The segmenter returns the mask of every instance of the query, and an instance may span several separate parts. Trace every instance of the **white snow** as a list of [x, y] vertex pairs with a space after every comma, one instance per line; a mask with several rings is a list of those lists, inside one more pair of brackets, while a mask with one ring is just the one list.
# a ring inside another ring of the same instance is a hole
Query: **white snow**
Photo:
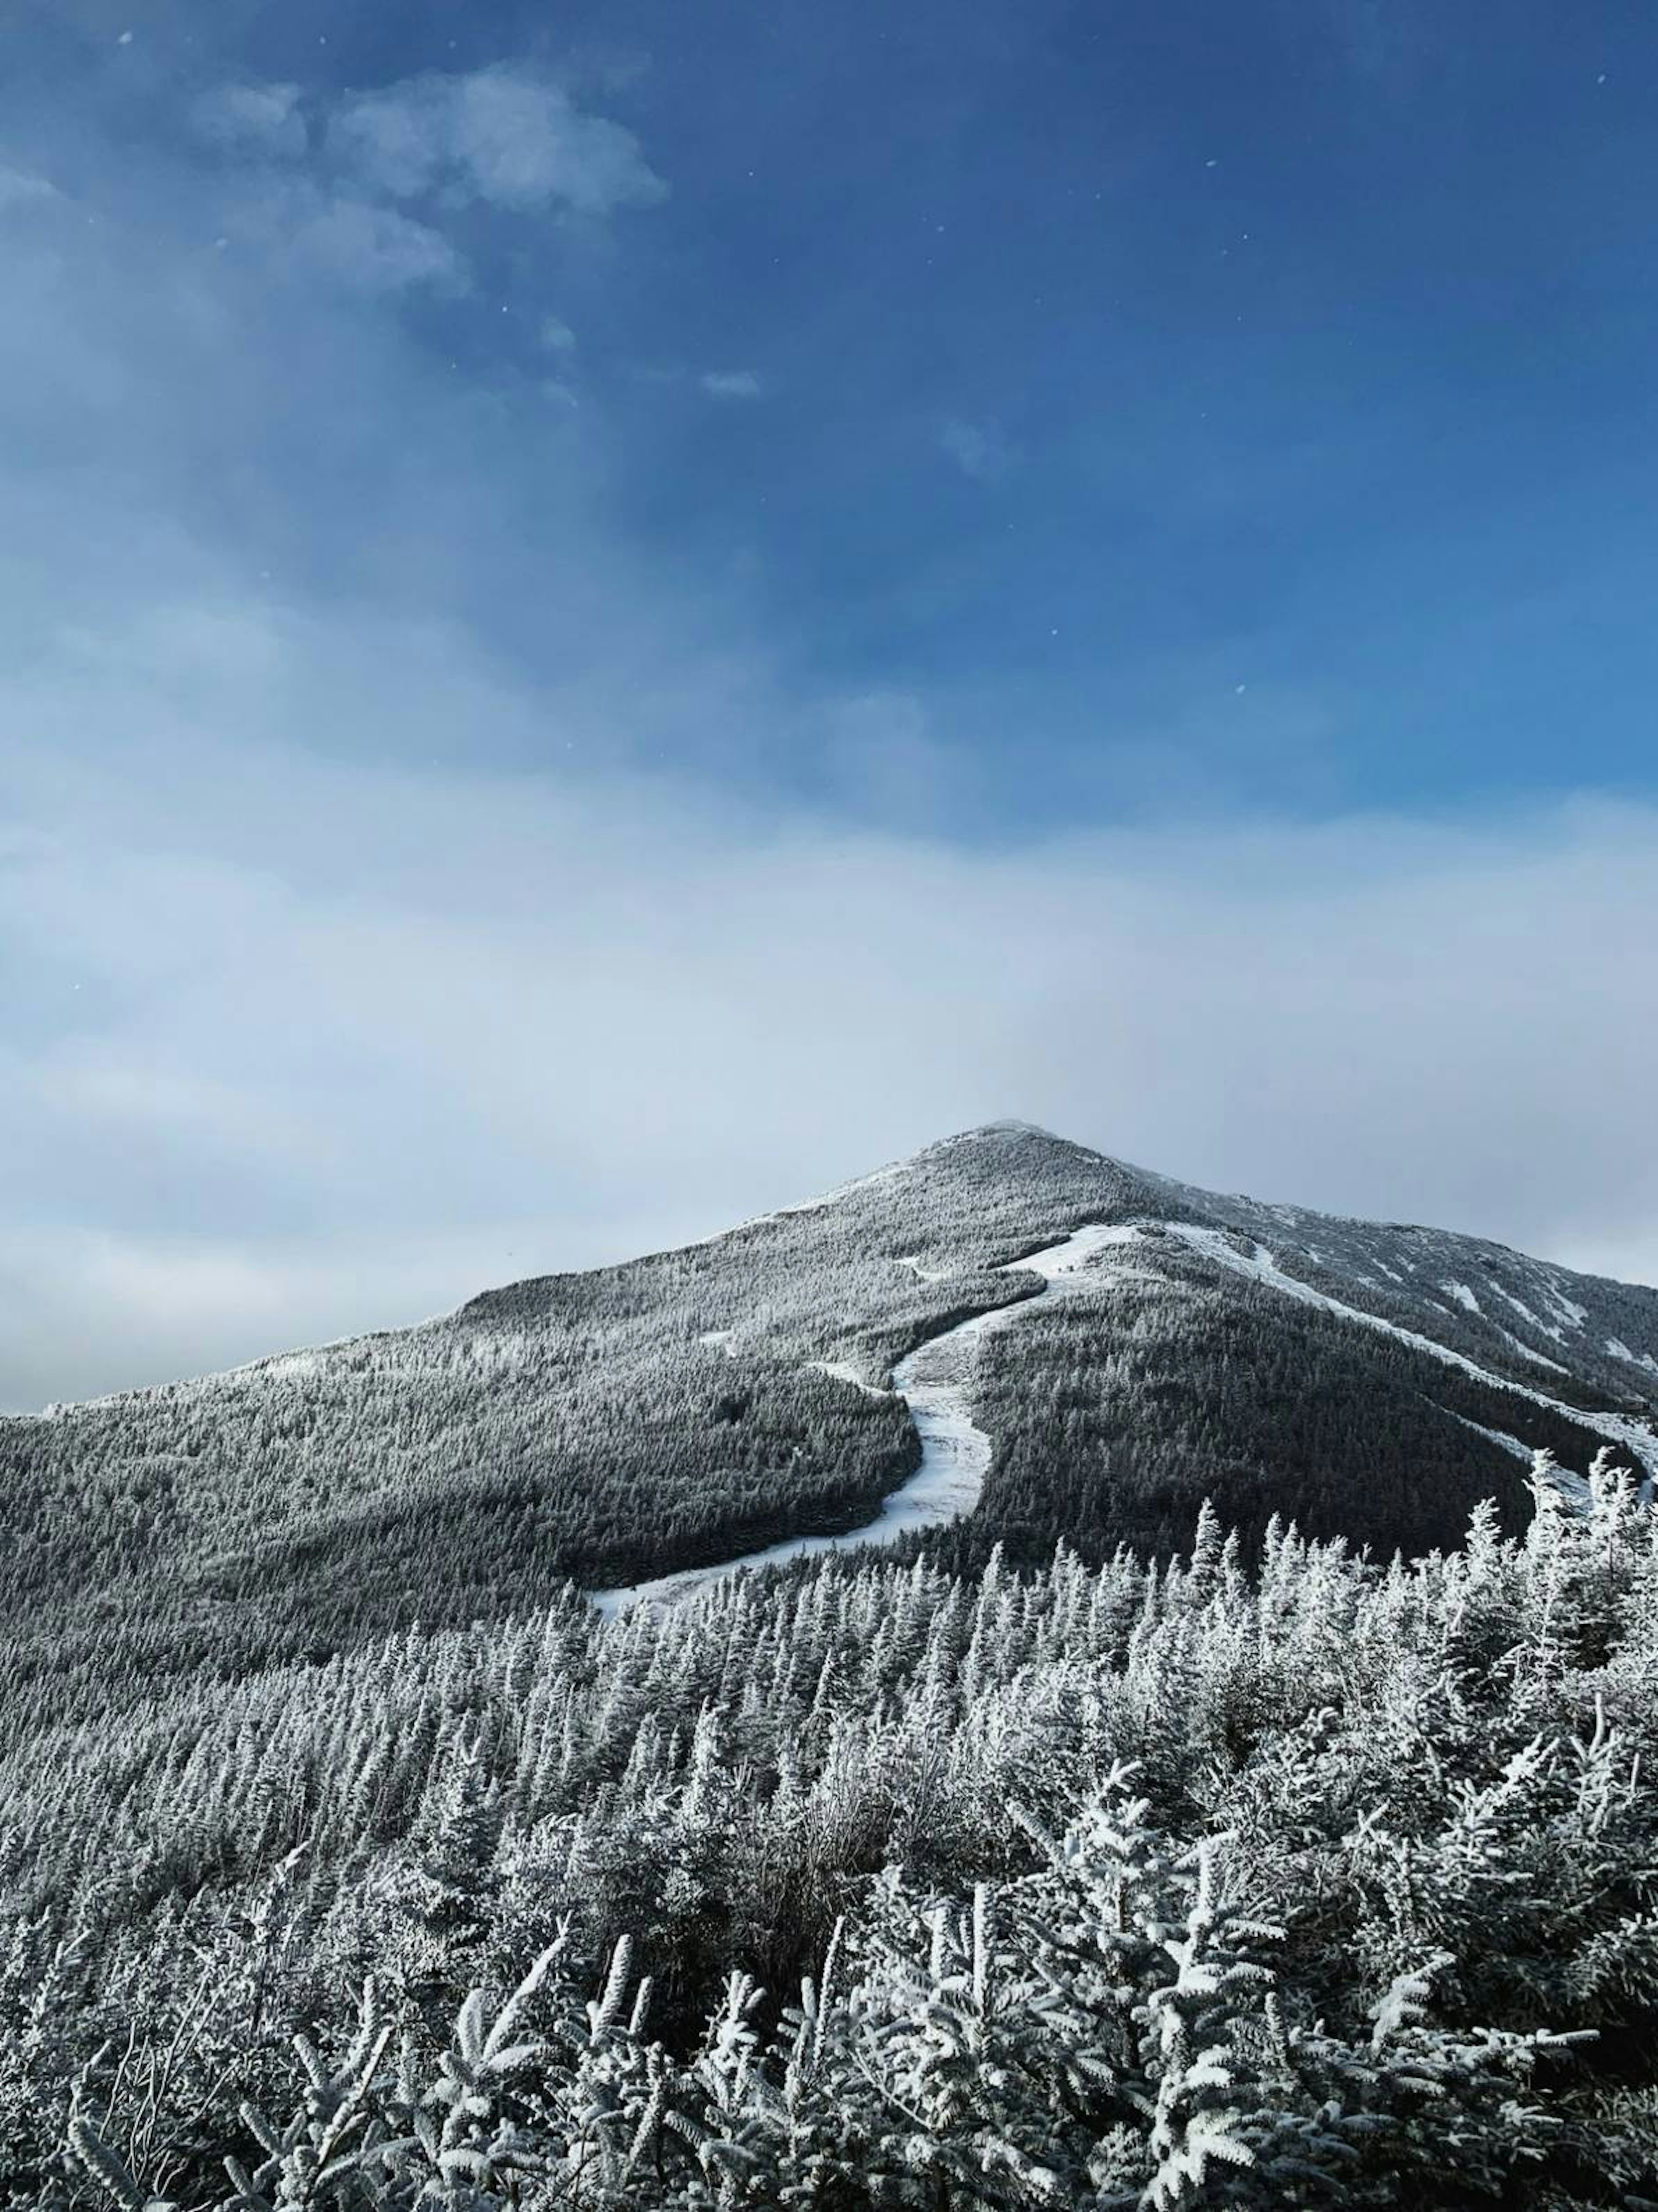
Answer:
[[1521, 1299], [1501, 1285], [1496, 1285], [1498, 1294], [1517, 1310], [1533, 1328], [1558, 1341], [1563, 1341], [1560, 1329], [1543, 1321]]
[[[1581, 1513], [1587, 1511], [1591, 1498], [1590, 1484], [1583, 1475], [1555, 1464], [1547, 1470], [1550, 1481], [1570, 1505]], [[1533, 1448], [1516, 1437], [1477, 1422], [1462, 1414], [1453, 1413], [1453, 1417], [1465, 1427], [1485, 1437], [1515, 1456], [1531, 1465], [1538, 1457]]]
[[1510, 1347], [1528, 1362], [1558, 1374], [1569, 1376], [1571, 1370], [1562, 1364], [1537, 1351], [1500, 1324], [1492, 1322], [1491, 1326]]
[[1458, 1281], [1444, 1281], [1439, 1286], [1472, 1313], [1481, 1314], [1482, 1310], [1473, 1292], [1468, 1285]]
[[869, 1395], [882, 1396], [890, 1395], [877, 1386], [870, 1383], [847, 1363], [824, 1359], [809, 1363], [810, 1367], [835, 1379], [841, 1380]]
[[307, 1351], [274, 1356], [259, 1364], [258, 1371], [266, 1377], [275, 1379], [297, 1379], [311, 1376], [319, 1372], [323, 1364], [318, 1352]]
[[[612, 1618], [638, 1604], [675, 1604], [738, 1572], [868, 1544], [890, 1544], [909, 1530], [945, 1523], [974, 1510], [991, 1457], [992, 1440], [970, 1418], [970, 1387], [977, 1351], [985, 1336], [1011, 1323], [1037, 1301], [1027, 1299], [974, 1316], [928, 1340], [895, 1366], [892, 1388], [908, 1404], [922, 1445], [916, 1473], [886, 1498], [872, 1521], [847, 1533], [794, 1538], [710, 1566], [693, 1568], [638, 1584], [587, 1594], [596, 1610]], [[1091, 1258], [1107, 1248], [1136, 1243], [1140, 1232], [1133, 1227], [1088, 1224], [1062, 1241], [1011, 1264], [1004, 1272], [1031, 1271], [1045, 1278], [1042, 1296], [1066, 1295]], [[813, 1366], [868, 1389], [854, 1373], [840, 1363], [817, 1361]]]
[[1451, 1409], [1446, 1408], [1461, 1425], [1482, 1436], [1518, 1458], [1529, 1463], [1534, 1457], [1533, 1448], [1512, 1435], [1487, 1426]]
[[701, 1344], [720, 1350], [731, 1358], [737, 1356], [733, 1342], [735, 1333], [732, 1329], [717, 1329], [704, 1332], [698, 1340]]
[[[1549, 1468], [1549, 1479], [1564, 1498], [1579, 1512], [1586, 1511], [1590, 1501], [1590, 1486], [1585, 1476], [1556, 1465]], [[1516, 1437], [1477, 1422], [1462, 1414], [1453, 1413], [1453, 1417], [1465, 1427], [1481, 1435], [1527, 1464], [1534, 1463], [1537, 1455], [1533, 1448]]]
[[1141, 1242], [1142, 1230], [1135, 1224], [1096, 1224], [1084, 1225], [1063, 1241], [1009, 1264], [1005, 1271], [1029, 1270], [1042, 1273], [1051, 1285], [1056, 1279], [1079, 1272], [1103, 1249]]
[[1649, 1352], [1635, 1352], [1619, 1339], [1607, 1339], [1606, 1347], [1609, 1354], [1658, 1374], [1658, 1362]]

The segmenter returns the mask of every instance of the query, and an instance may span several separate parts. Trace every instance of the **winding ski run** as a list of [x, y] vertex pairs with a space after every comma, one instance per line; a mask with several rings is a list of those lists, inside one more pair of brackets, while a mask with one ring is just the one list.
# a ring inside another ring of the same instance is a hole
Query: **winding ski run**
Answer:
[[[975, 1316], [926, 1340], [894, 1368], [893, 1389], [907, 1403], [920, 1438], [922, 1456], [914, 1474], [885, 1498], [870, 1522], [841, 1534], [799, 1537], [718, 1564], [588, 1595], [600, 1613], [613, 1616], [638, 1603], [676, 1603], [742, 1570], [865, 1545], [890, 1544], [912, 1529], [947, 1523], [975, 1509], [991, 1456], [992, 1442], [970, 1418], [969, 1389], [978, 1346], [986, 1334], [1014, 1323], [1036, 1300], [1028, 1299]], [[1611, 1409], [1588, 1411], [1485, 1368], [1430, 1337], [1349, 1305], [1284, 1272], [1263, 1245], [1245, 1253], [1233, 1239], [1212, 1228], [1179, 1221], [1083, 1226], [1064, 1241], [1012, 1263], [1003, 1272], [1031, 1271], [1043, 1277], [1043, 1293], [1051, 1296], [1087, 1285], [1087, 1264], [1108, 1248], [1133, 1246], [1150, 1236], [1177, 1238], [1212, 1263], [1349, 1322], [1386, 1335], [1491, 1388], [1564, 1416], [1625, 1453], [1639, 1475], [1642, 1502], [1650, 1504], [1658, 1485], [1658, 1430]], [[1501, 1431], [1486, 1430], [1492, 1440], [1528, 1459], [1530, 1448]], [[1558, 1479], [1569, 1496], [1587, 1493], [1582, 1479], [1562, 1470]], [[853, 1387], [867, 1388], [846, 1368], [820, 1363]]]
[[[971, 1511], [977, 1503], [993, 1449], [991, 1438], [973, 1422], [969, 1408], [970, 1383], [979, 1347], [985, 1335], [1011, 1324], [1038, 1301], [1031, 1297], [975, 1316], [930, 1337], [893, 1370], [893, 1390], [905, 1401], [920, 1439], [920, 1461], [911, 1478], [886, 1496], [872, 1520], [846, 1533], [794, 1538], [710, 1565], [693, 1568], [635, 1585], [589, 1593], [590, 1601], [602, 1614], [613, 1617], [637, 1605], [665, 1606], [679, 1602], [742, 1571], [866, 1545], [890, 1545], [911, 1530], [947, 1523]], [[1134, 1242], [1138, 1232], [1129, 1226], [1089, 1224], [1056, 1244], [1009, 1264], [1002, 1272], [1032, 1272], [1043, 1279], [1041, 1296], [1063, 1295], [1094, 1255], [1105, 1247]], [[866, 1388], [847, 1370], [823, 1362], [825, 1368], [854, 1387]]]

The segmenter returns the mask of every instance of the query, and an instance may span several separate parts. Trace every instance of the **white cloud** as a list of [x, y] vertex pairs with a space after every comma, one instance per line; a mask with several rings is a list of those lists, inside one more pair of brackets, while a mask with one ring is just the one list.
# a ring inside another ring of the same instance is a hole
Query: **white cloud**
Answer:
[[456, 201], [478, 199], [521, 212], [558, 204], [584, 215], [604, 216], [621, 208], [649, 206], [664, 198], [668, 188], [645, 161], [635, 136], [621, 125], [578, 110], [558, 84], [525, 64], [503, 64], [465, 76], [428, 75], [353, 99], [342, 105], [330, 125], [328, 144], [336, 161], [360, 182], [397, 199], [411, 199], [434, 193]]
[[346, 101], [331, 118], [328, 132], [328, 149], [341, 166], [361, 181], [395, 198], [413, 198], [428, 190], [451, 156], [456, 79], [427, 76]]
[[[119, 653], [63, 706], [82, 744], [9, 763], [3, 811], [17, 830], [0, 872], [0, 930], [38, 1005], [0, 1088], [0, 1402], [20, 1402], [217, 1361], [452, 1304], [489, 1279], [625, 1255], [791, 1200], [969, 1121], [1011, 1112], [1193, 1180], [1364, 1213], [1445, 1222], [1571, 1259], [1612, 1254], [1631, 1273], [1658, 1274], [1658, 1188], [1646, 1105], [1658, 1083], [1658, 977], [1628, 927], [1624, 887], [1658, 867], [1658, 811], [1582, 805], [1485, 827], [1387, 819], [1088, 832], [999, 851], [947, 846], [924, 830], [931, 740], [902, 696], [847, 703], [848, 744], [903, 738], [922, 754], [884, 829], [750, 812], [685, 784], [328, 763], [274, 734], [285, 723], [318, 734], [351, 709], [313, 629], [288, 629], [277, 665], [250, 692], [240, 651], [205, 677], [243, 704], [234, 741], [199, 736], [222, 717]], [[364, 662], [363, 690], [410, 762], [437, 750], [440, 732], [535, 716], [556, 758], [562, 709], [502, 694], [455, 644], [439, 678], [360, 618], [328, 651]], [[38, 726], [30, 690], [15, 681], [0, 702], [10, 726]], [[31, 1312], [50, 1308], [65, 1325], [31, 1352]], [[402, 1282], [387, 1254], [419, 1253]]]
[[454, 289], [465, 283], [463, 263], [454, 247], [441, 233], [392, 210], [341, 197], [330, 202], [298, 225], [294, 234], [295, 248], [326, 271], [350, 283], [379, 291], [392, 291], [422, 284]]
[[704, 392], [717, 398], [738, 401], [756, 399], [763, 396], [765, 387], [760, 376], [751, 369], [704, 372], [699, 380]]
[[300, 88], [293, 83], [253, 82], [223, 86], [200, 97], [193, 106], [192, 118], [198, 133], [213, 144], [290, 159], [302, 158], [307, 149], [307, 131], [300, 107]]
[[[462, 250], [445, 228], [447, 218], [472, 201], [519, 213], [557, 207], [592, 217], [659, 200], [667, 188], [646, 164], [635, 136], [616, 123], [579, 111], [558, 85], [526, 65], [504, 64], [465, 76], [425, 76], [318, 107], [321, 157], [301, 167], [313, 147], [298, 86], [253, 82], [220, 86], [197, 100], [191, 114], [197, 135], [235, 160], [217, 219], [227, 241], [258, 244], [358, 289], [388, 294], [418, 286], [464, 289], [468, 277]], [[549, 316], [541, 334], [549, 350], [568, 350], [575, 342], [567, 325]], [[5, 204], [7, 172], [0, 172], [0, 207]]]
[[448, 291], [464, 290], [469, 279], [464, 258], [444, 233], [395, 209], [348, 194], [331, 194], [304, 178], [285, 178], [242, 197], [223, 216], [230, 237], [274, 252], [290, 266], [312, 271], [337, 284], [370, 294], [392, 294], [422, 286]]
[[567, 323], [556, 316], [548, 315], [542, 319], [538, 333], [540, 343], [544, 349], [556, 354], [565, 355], [574, 351], [577, 345], [576, 334]]
[[56, 186], [45, 177], [0, 164], [0, 211], [54, 200], [61, 197]]
[[939, 427], [938, 441], [941, 450], [972, 480], [987, 483], [999, 481], [1007, 473], [1015, 459], [1013, 450], [994, 422], [969, 421], [960, 416], [948, 416]]

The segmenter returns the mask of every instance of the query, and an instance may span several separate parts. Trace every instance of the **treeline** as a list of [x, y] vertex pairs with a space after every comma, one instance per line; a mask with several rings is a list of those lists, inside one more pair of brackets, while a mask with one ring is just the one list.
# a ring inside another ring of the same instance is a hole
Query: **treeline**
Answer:
[[1658, 1537], [1628, 1482], [1598, 1471], [1582, 1512], [1542, 1474], [1523, 1539], [1479, 1510], [1461, 1549], [1384, 1565], [1269, 1528], [1256, 1571], [1206, 1513], [1177, 1563], [1076, 1559], [963, 1579], [932, 1567], [840, 1559], [719, 1588], [691, 1607], [603, 1624], [571, 1594], [489, 1629], [402, 1633], [354, 1654], [29, 1735], [0, 1769], [0, 1868], [12, 1919], [0, 1947], [0, 2185], [16, 2206], [161, 2205], [403, 2212], [421, 2207], [984, 2208], [1368, 2204], [1634, 2206], [1658, 2199]]

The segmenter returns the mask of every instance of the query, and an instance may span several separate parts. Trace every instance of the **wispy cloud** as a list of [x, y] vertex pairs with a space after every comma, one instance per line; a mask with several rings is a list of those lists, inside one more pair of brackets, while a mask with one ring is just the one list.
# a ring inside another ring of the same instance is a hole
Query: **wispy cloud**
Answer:
[[394, 209], [343, 193], [326, 191], [308, 180], [284, 179], [264, 191], [246, 194], [225, 218], [229, 235], [275, 250], [290, 265], [308, 269], [353, 289], [390, 294], [421, 285], [453, 292], [466, 288], [466, 265], [459, 252], [442, 231]]
[[0, 163], [0, 212], [53, 200], [59, 197], [57, 187], [45, 177]]
[[756, 372], [748, 369], [707, 371], [698, 380], [704, 392], [715, 398], [734, 401], [756, 400], [764, 396], [765, 386], [762, 380]]
[[[227, 165], [220, 223], [227, 239], [269, 249], [286, 263], [377, 294], [425, 287], [455, 292], [465, 289], [470, 272], [451, 219], [473, 203], [519, 216], [556, 209], [592, 219], [656, 204], [668, 189], [645, 161], [635, 135], [612, 120], [580, 111], [556, 82], [526, 65], [502, 64], [464, 76], [422, 75], [368, 94], [307, 99], [295, 83], [240, 81], [199, 95], [190, 112], [195, 132]], [[544, 342], [555, 350], [574, 343], [566, 325], [551, 317], [543, 325]]]
[[1007, 474], [1015, 459], [1014, 450], [993, 421], [972, 421], [958, 416], [949, 416], [939, 425], [938, 441], [941, 450], [966, 475], [976, 482], [989, 483], [999, 481]]
[[557, 204], [581, 215], [604, 216], [623, 208], [650, 206], [666, 196], [667, 185], [647, 164], [635, 134], [614, 121], [580, 111], [558, 83], [525, 64], [503, 64], [465, 76], [423, 75], [343, 102], [328, 124], [328, 149], [333, 159], [346, 173], [394, 198], [408, 200], [436, 194], [453, 203], [475, 198], [521, 212]]
[[308, 136], [301, 107], [301, 88], [294, 83], [230, 83], [199, 96], [191, 111], [195, 128], [204, 139], [217, 146], [252, 150], [276, 158], [296, 159], [305, 155]]

